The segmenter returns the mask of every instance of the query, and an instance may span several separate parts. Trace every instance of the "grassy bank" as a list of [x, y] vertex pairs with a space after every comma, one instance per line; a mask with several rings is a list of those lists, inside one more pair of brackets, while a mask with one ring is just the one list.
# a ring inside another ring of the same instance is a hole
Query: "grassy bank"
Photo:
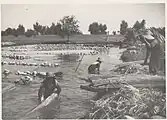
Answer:
[[[39, 36], [31, 37], [20, 36], [16, 37], [12, 36], [2, 36], [1, 38], [3, 43], [4, 42], [13, 42], [17, 45], [21, 45], [34, 44], [61, 44], [68, 43], [67, 40], [67, 38], [61, 38], [60, 36], [54, 35], [43, 35]], [[105, 44], [110, 43], [117, 44], [122, 38], [123, 40], [123, 36], [119, 35], [113, 35], [115, 36], [111, 35], [109, 36], [107, 42], [106, 40], [107, 36], [105, 35], [73, 35], [75, 36], [70, 36], [69, 41], [71, 42], [69, 43], [76, 44], [100, 44], [105, 43]]]

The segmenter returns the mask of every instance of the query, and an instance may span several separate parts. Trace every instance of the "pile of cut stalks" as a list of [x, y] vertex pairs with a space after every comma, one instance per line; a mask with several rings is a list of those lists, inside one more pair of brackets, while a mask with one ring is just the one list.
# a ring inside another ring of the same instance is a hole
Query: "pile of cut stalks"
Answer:
[[100, 99], [96, 101], [91, 101], [91, 102], [93, 105], [94, 106], [89, 114], [89, 119], [153, 119], [165, 119], [166, 117], [166, 94], [161, 91], [162, 90], [156, 89], [142, 88], [138, 89], [133, 87], [133, 86], [126, 84], [122, 84], [122, 87], [117, 91], [110, 94], [110, 97], [107, 96], [107, 97], [104, 96]]

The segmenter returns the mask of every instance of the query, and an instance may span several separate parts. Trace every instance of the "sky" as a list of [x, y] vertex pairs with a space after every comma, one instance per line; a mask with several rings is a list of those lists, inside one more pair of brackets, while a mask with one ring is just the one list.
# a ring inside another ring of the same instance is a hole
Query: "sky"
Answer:
[[13, 28], [17, 28], [18, 25], [21, 24], [27, 29], [33, 29], [33, 24], [38, 21], [41, 25], [45, 25], [50, 26], [52, 22], [57, 23], [63, 16], [74, 15], [75, 15], [77, 20], [79, 20], [80, 29], [84, 34], [88, 34], [88, 28], [90, 24], [94, 22], [98, 22], [104, 24], [106, 24], [108, 29], [106, 30], [111, 32], [115, 30], [116, 31], [120, 29], [120, 25], [122, 20], [125, 20], [128, 24], [129, 27], [133, 26], [136, 21], [140, 21], [143, 19], [147, 20], [146, 21], [146, 27], [154, 26], [155, 27], [164, 27], [165, 25], [165, 4], [161, 3], [148, 3], [140, 4], [142, 3], [134, 4], [130, 3], [122, 4], [115, 4], [111, 3], [113, 4], [2, 4], [1, 7], [1, 29], [4, 30], [9, 27]]

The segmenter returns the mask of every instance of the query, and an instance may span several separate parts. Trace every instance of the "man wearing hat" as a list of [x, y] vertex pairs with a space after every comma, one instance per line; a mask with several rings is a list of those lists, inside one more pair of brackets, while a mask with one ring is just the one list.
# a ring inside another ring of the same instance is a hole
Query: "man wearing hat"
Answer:
[[92, 63], [88, 68], [88, 73], [91, 74], [97, 74], [95, 73], [100, 74], [100, 65], [102, 61], [101, 62], [100, 57], [97, 57], [99, 58], [95, 61], [97, 62]]
[[154, 38], [152, 35], [152, 32], [148, 30], [149, 31], [145, 31], [143, 35], [140, 35], [140, 40], [146, 44], [146, 50], [147, 48], [146, 55], [143, 65], [147, 65], [148, 64], [147, 60], [148, 62], [148, 58], [150, 58], [151, 54], [151, 48], [150, 44], [152, 40], [153, 42]]
[[46, 77], [42, 83], [39, 90], [38, 94], [39, 102], [41, 103], [43, 98], [43, 100], [44, 100], [48, 98], [52, 93], [57, 93], [58, 95], [58, 97], [61, 91], [61, 87], [59, 85], [57, 80], [55, 80], [55, 79], [48, 71], [46, 74]]
[[160, 62], [160, 52], [161, 54], [160, 44], [158, 40], [153, 37], [151, 31], [145, 31], [143, 35], [141, 35], [141, 39], [146, 45], [147, 50], [146, 57], [144, 63], [145, 65], [149, 56], [150, 56], [149, 67], [149, 72], [153, 74], [157, 74], [159, 68]]

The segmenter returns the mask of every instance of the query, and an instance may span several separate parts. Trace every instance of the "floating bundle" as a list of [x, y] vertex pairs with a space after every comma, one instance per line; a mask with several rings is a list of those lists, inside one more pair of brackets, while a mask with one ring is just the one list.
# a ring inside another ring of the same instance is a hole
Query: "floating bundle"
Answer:
[[15, 62], [10, 62], [2, 61], [1, 64], [4, 65], [8, 64], [9, 65], [17, 65], [30, 66], [35, 66], [48, 67], [56, 67], [60, 65], [57, 63], [50, 63], [46, 62], [38, 64], [39, 63], [31, 63], [21, 62], [13, 61]]
[[71, 50], [92, 50], [100, 52], [101, 51], [105, 51], [110, 47], [106, 47], [105, 45], [103, 46], [99, 46], [101, 47], [94, 45], [92, 46], [94, 47], [90, 46], [86, 46], [83, 44], [77, 45], [79, 44], [73, 44], [75, 45], [71, 44], [61, 44], [57, 45], [51, 44], [47, 45], [45, 44], [40, 44], [42, 45], [37, 45], [33, 48], [37, 51], [45, 51], [56, 50], [60, 51]]
[[[15, 74], [15, 75], [28, 76], [32, 76], [36, 77], [34, 76], [42, 77], [46, 77], [46, 73], [48, 72], [39, 72], [35, 71], [29, 72], [31, 71], [25, 71], [23, 72], [18, 70]], [[54, 77], [62, 77], [63, 75], [63, 73], [61, 72], [49, 72], [51, 76], [52, 75]], [[12, 72], [6, 69], [2, 72], [5, 76], [6, 75], [12, 74]]]
[[20, 55], [2, 55], [3, 58], [16, 59], [21, 60], [28, 59], [32, 58], [30, 56]]
[[1, 44], [2, 46], [9, 45], [14, 45], [16, 43], [12, 42], [2, 42]]

